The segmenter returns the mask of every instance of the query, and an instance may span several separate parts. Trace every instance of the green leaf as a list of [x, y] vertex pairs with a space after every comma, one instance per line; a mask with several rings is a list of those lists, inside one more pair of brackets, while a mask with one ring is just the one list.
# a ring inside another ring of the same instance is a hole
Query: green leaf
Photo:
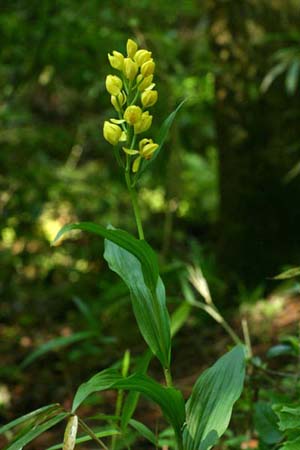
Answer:
[[146, 426], [142, 423], [133, 419], [132, 418], [129, 422], [130, 425], [143, 437], [149, 441], [156, 446], [157, 446], [157, 439], [154, 433]]
[[212, 367], [208, 369], [200, 376], [195, 385], [186, 406], [186, 426], [183, 433], [183, 442], [185, 450], [208, 450], [214, 445], [227, 428], [230, 420], [233, 405], [239, 397], [242, 391], [245, 374], [245, 351], [243, 346], [238, 345], [219, 359]]
[[264, 94], [266, 92], [277, 77], [283, 73], [286, 69], [288, 65], [288, 61], [284, 61], [286, 62], [279, 63], [274, 66], [267, 74], [264, 78], [261, 84], [261, 90]]
[[299, 429], [300, 431], [300, 407], [291, 407], [279, 405], [274, 405], [273, 409], [279, 418], [279, 428], [281, 431], [285, 431], [291, 429]]
[[49, 341], [39, 346], [36, 350], [29, 354], [21, 364], [21, 367], [24, 368], [30, 364], [38, 358], [51, 351], [60, 349], [61, 348], [74, 343], [80, 341], [87, 339], [95, 335], [95, 332], [79, 332], [73, 334], [69, 336], [63, 336], [56, 338], [52, 339]]
[[29, 430], [20, 435], [12, 442], [7, 445], [3, 450], [20, 450], [26, 445], [37, 437], [60, 422], [66, 417], [68, 416], [68, 413], [61, 413], [47, 421], [40, 424], [35, 425], [31, 426]]
[[264, 443], [272, 445], [277, 443], [281, 441], [283, 437], [282, 433], [280, 432], [277, 424], [278, 420], [275, 413], [274, 413], [270, 404], [265, 402], [259, 402], [255, 404], [254, 421], [255, 428], [258, 433], [259, 437]]
[[[94, 433], [98, 439], [99, 438], [107, 437], [120, 434], [120, 430], [119, 432], [118, 429], [114, 428], [104, 428], [103, 430], [95, 431], [94, 432]], [[80, 437], [76, 438], [76, 445], [85, 442], [92, 440], [93, 439], [89, 435], [85, 435]], [[56, 450], [62, 448], [63, 444], [64, 443], [60, 443], [47, 448], [47, 450]]]
[[283, 355], [296, 355], [292, 346], [287, 344], [278, 344], [278, 345], [271, 347], [267, 352], [267, 356], [268, 358], [272, 358], [277, 357]]
[[155, 292], [159, 273], [157, 258], [156, 254], [145, 240], [139, 240], [123, 230], [115, 229], [108, 229], [100, 225], [89, 222], [82, 222], [73, 224], [66, 225], [59, 231], [54, 240], [53, 244], [56, 242], [66, 233], [73, 230], [78, 230], [87, 231], [98, 235], [112, 242], [136, 257], [139, 261], [141, 263], [143, 276], [146, 284], [150, 290]]
[[[191, 307], [187, 302], [183, 302], [173, 313], [171, 316], [171, 336], [175, 335], [187, 320]], [[135, 411], [138, 401], [140, 393], [136, 392], [130, 392], [125, 400], [122, 412], [121, 422], [121, 426], [124, 431]], [[153, 354], [148, 350], [145, 354], [137, 368], [137, 372], [142, 373], [146, 373]]]
[[[126, 397], [122, 411], [121, 422], [121, 427], [124, 432], [136, 409], [140, 395], [139, 392], [131, 391]], [[148, 367], [153, 355], [151, 351], [147, 350], [141, 359], [136, 369], [138, 373], [146, 374]]]
[[91, 310], [87, 305], [82, 299], [78, 297], [75, 297], [72, 299], [78, 309], [82, 314], [85, 318], [90, 328], [91, 329], [95, 330], [96, 334], [100, 335], [99, 334], [99, 321], [95, 316]]
[[285, 82], [286, 86], [286, 89], [289, 95], [290, 95], [294, 94], [297, 88], [300, 66], [300, 61], [298, 60], [294, 60], [291, 64], [289, 69], [288, 69]]
[[184, 401], [181, 392], [173, 388], [164, 387], [149, 377], [141, 373], [137, 373], [125, 378], [113, 369], [107, 369], [92, 377], [90, 380], [80, 386], [77, 391], [73, 403], [72, 412], [74, 412], [87, 397], [92, 393], [110, 389], [120, 389], [139, 392], [159, 405], [165, 417], [173, 427], [178, 436], [185, 419]]
[[300, 437], [299, 437], [294, 440], [291, 441], [291, 440], [288, 441], [281, 446], [279, 450], [299, 450], [300, 448]]
[[182, 302], [182, 303], [173, 313], [171, 317], [171, 336], [173, 336], [180, 330], [187, 320], [189, 316], [191, 309], [192, 308], [190, 304], [186, 302]]
[[21, 424], [24, 424], [24, 422], [28, 422], [39, 418], [40, 420], [44, 417], [57, 410], [61, 410], [61, 406], [58, 404], [51, 404], [40, 408], [14, 420], [5, 425], [0, 428], [0, 434], [2, 434], [15, 427], [16, 427]]
[[282, 280], [292, 278], [299, 276], [300, 276], [300, 267], [296, 267], [287, 270], [274, 277], [274, 279]]
[[153, 157], [149, 160], [143, 160], [142, 165], [137, 175], [138, 179], [142, 174], [155, 160], [158, 156], [161, 150], [162, 149], [167, 137], [170, 129], [178, 112], [187, 100], [188, 99], [184, 99], [176, 108], [173, 112], [171, 112], [167, 118], [164, 121], [162, 125], [157, 139], [157, 144], [158, 142], [159, 146], [153, 155]]
[[158, 278], [156, 290], [151, 292], [144, 281], [141, 264], [136, 257], [112, 242], [105, 240], [105, 248], [104, 257], [108, 263], [110, 268], [120, 276], [130, 290], [132, 304], [135, 316], [141, 333], [151, 350], [161, 362], [164, 368], [168, 368], [170, 363], [171, 343], [170, 323], [168, 311], [166, 306], [165, 289], [161, 279]]

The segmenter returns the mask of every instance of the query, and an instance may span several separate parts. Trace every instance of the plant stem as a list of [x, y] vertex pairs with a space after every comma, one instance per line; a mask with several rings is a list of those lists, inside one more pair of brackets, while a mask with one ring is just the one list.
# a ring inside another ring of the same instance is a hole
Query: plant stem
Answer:
[[172, 387], [173, 385], [171, 372], [169, 368], [164, 368], [164, 374], [166, 382], [167, 387]]
[[82, 419], [79, 418], [79, 424], [85, 432], [86, 431], [99, 445], [99, 446], [105, 450], [109, 450], [108, 448], [101, 439], [98, 438], [90, 427], [83, 422]]
[[[117, 398], [116, 403], [115, 414], [116, 416], [120, 416], [121, 414], [122, 407], [124, 395], [124, 391], [122, 390], [118, 390]], [[113, 435], [112, 437], [111, 444], [111, 450], [114, 450], [116, 445], [117, 439], [117, 435]]]
[[137, 196], [136, 191], [134, 187], [132, 187], [131, 182], [130, 175], [128, 170], [126, 170], [125, 173], [125, 178], [128, 190], [129, 190], [130, 195], [133, 208], [137, 227], [138, 231], [139, 239], [144, 240], [144, 235], [142, 223], [140, 213]]

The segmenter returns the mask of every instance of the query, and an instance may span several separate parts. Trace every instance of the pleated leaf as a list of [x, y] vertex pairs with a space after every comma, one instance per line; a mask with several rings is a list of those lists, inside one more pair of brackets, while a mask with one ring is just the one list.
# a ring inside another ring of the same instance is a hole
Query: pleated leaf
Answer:
[[31, 423], [36, 420], [39, 419], [40, 421], [44, 418], [57, 411], [61, 410], [61, 406], [58, 404], [52, 404], [45, 406], [38, 409], [20, 417], [6, 424], [0, 428], [0, 434], [2, 434], [13, 428], [14, 428], [22, 424]]
[[146, 284], [143, 277], [141, 262], [133, 255], [119, 246], [105, 239], [105, 250], [104, 257], [109, 265], [110, 269], [117, 273], [123, 280], [127, 286], [130, 292], [134, 313], [141, 333], [151, 350], [157, 357], [165, 368], [169, 367], [170, 361], [171, 343], [170, 320], [166, 305], [165, 290], [162, 280], [158, 278], [155, 292], [151, 291]]
[[142, 273], [146, 284], [151, 291], [155, 291], [157, 285], [158, 273], [159, 275], [157, 258], [155, 253], [145, 240], [139, 240], [125, 231], [117, 229], [108, 229], [100, 225], [90, 222], [82, 222], [78, 223], [65, 225], [58, 233], [54, 239], [53, 244], [59, 240], [64, 234], [73, 230], [78, 230], [87, 231], [98, 235], [114, 243], [136, 257], [140, 262], [142, 269]]
[[59, 413], [59, 414], [46, 421], [42, 423], [31, 426], [27, 428], [22, 432], [10, 443], [2, 450], [19, 450], [49, 429], [51, 428], [63, 420], [69, 413]]
[[240, 396], [242, 391], [245, 374], [245, 353], [243, 345], [238, 345], [219, 359], [212, 367], [208, 369], [200, 376], [195, 385], [186, 406], [186, 426], [183, 433], [183, 442], [185, 450], [207, 450], [212, 448], [228, 427], [231, 416], [233, 405]]
[[143, 374], [137, 373], [125, 378], [114, 369], [107, 369], [92, 377], [91, 379], [79, 387], [74, 398], [72, 410], [74, 412], [89, 395], [96, 392], [111, 389], [121, 389], [129, 391], [136, 391], [144, 395], [158, 405], [159, 405], [165, 417], [173, 427], [176, 433], [180, 436], [180, 431], [185, 419], [185, 412], [184, 401], [181, 392], [174, 388], [170, 388], [162, 386], [154, 380]]

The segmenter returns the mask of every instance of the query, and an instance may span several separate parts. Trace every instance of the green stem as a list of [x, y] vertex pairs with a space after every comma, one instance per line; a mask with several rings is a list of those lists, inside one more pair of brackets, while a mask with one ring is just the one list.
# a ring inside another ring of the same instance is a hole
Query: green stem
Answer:
[[171, 387], [173, 386], [172, 377], [170, 369], [166, 368], [164, 368], [164, 374], [167, 387]]
[[131, 182], [129, 171], [130, 170], [126, 170], [125, 173], [125, 178], [128, 190], [130, 195], [133, 208], [139, 237], [140, 240], [144, 240], [144, 234], [143, 229], [140, 212], [135, 188], [132, 187]]
[[105, 450], [109, 450], [108, 448], [101, 439], [98, 438], [90, 427], [84, 422], [79, 417], [78, 422], [79, 420], [79, 424], [83, 430], [87, 432], [89, 436], [96, 441], [99, 445], [99, 446]]

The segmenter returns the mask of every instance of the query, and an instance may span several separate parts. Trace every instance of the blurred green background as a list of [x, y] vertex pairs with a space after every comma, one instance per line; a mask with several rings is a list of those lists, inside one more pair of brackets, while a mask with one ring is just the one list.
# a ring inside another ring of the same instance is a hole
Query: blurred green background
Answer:
[[[104, 84], [105, 76], [111, 73], [106, 55], [113, 50], [124, 51], [128, 36], [152, 51], [156, 64], [156, 78], [159, 100], [155, 107], [152, 133], [155, 138], [163, 119], [185, 98], [189, 99], [177, 116], [165, 148], [140, 185], [140, 198], [147, 239], [160, 254], [162, 271], [170, 297], [170, 309], [180, 301], [180, 277], [186, 264], [199, 262], [217, 300], [226, 310], [239, 303], [269, 292], [275, 284], [269, 279], [283, 268], [299, 264], [300, 258], [300, 182], [299, 74], [300, 66], [300, 4], [298, 0], [175, 0], [162, 2], [145, 0], [134, 1], [92, 0], [12, 0], [0, 6], [0, 142], [0, 209], [1, 259], [0, 288], [1, 384], [10, 387], [9, 401], [4, 402], [0, 412], [6, 419], [47, 401], [64, 399], [85, 376], [110, 364], [128, 347], [139, 350], [142, 344], [137, 331], [128, 332], [128, 322], [133, 320], [126, 289], [107, 268], [102, 258], [103, 244], [99, 239], [83, 234], [59, 247], [50, 247], [51, 240], [62, 225], [76, 220], [90, 220], [119, 227], [136, 234], [129, 197], [109, 144], [102, 138], [102, 124], [113, 112]], [[19, 365], [31, 351], [52, 337], [70, 336], [74, 332], [91, 333], [91, 337], [78, 337], [78, 344], [60, 352], [52, 353], [22, 370]]]

